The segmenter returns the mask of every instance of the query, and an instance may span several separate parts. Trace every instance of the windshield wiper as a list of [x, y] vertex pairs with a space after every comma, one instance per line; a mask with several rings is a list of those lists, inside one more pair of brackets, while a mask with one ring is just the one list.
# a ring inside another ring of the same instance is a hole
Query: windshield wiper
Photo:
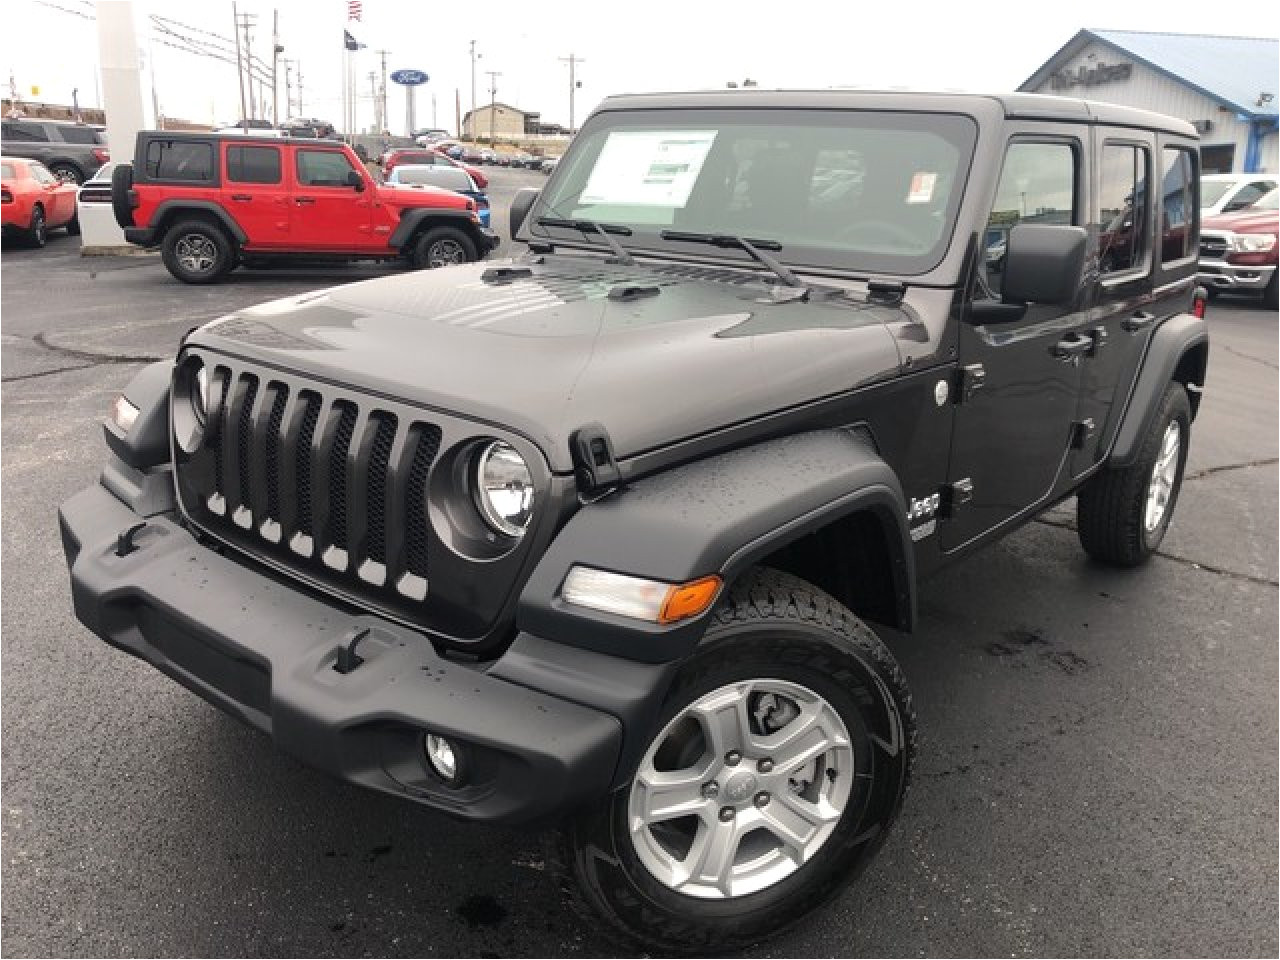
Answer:
[[763, 250], [780, 251], [783, 247], [777, 241], [748, 238], [722, 234], [696, 233], [668, 230], [662, 230], [659, 235], [662, 239], [682, 242], [703, 243], [719, 247], [742, 249], [758, 262], [774, 273], [786, 286], [807, 290], [807, 286], [788, 268], [770, 255], [766, 254]]
[[632, 236], [632, 229], [623, 225], [607, 224], [585, 219], [576, 219], [542, 216], [536, 221], [539, 225], [580, 230], [584, 233], [593, 232], [598, 233], [610, 247], [618, 261], [627, 265], [634, 265], [634, 259], [612, 235]]

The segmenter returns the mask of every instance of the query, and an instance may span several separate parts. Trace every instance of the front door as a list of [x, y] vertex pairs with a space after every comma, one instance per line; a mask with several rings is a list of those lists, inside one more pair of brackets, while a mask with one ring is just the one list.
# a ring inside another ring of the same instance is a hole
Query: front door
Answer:
[[[949, 469], [952, 500], [949, 519], [939, 526], [943, 551], [956, 550], [1024, 512], [1049, 496], [1064, 468], [1071, 441], [1081, 376], [1078, 355], [1061, 356], [1060, 343], [1072, 343], [1086, 331], [1088, 316], [1081, 303], [1066, 305], [1030, 304], [1021, 319], [998, 323], [962, 322], [957, 356], [965, 378], [956, 410]], [[986, 236], [993, 241], [984, 252], [973, 297], [999, 299], [1009, 229], [1017, 223], [1082, 224], [1085, 193], [1081, 174], [1085, 147], [1074, 131], [1060, 133], [1050, 126], [1043, 135], [1016, 137], [1008, 146]]]
[[291, 240], [291, 192], [283, 176], [282, 147], [268, 144], [240, 144], [226, 140], [223, 144], [223, 182], [224, 206], [248, 237], [247, 247], [251, 249], [267, 249], [287, 247]]
[[295, 183], [293, 192], [292, 229], [295, 249], [316, 252], [361, 252], [386, 243], [384, 238], [375, 240], [373, 233], [373, 190], [369, 188], [368, 178], [361, 174], [362, 190], [350, 185], [347, 177], [356, 169], [342, 150], [317, 147], [297, 147], [295, 157]]

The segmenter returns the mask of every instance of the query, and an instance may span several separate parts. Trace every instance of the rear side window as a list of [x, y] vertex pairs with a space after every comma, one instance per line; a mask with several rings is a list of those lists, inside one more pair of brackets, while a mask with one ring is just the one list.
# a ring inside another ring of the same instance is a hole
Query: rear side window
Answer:
[[280, 152], [278, 148], [266, 146], [229, 146], [227, 150], [226, 177], [228, 181], [243, 183], [270, 184], [281, 183], [282, 171]]
[[79, 144], [99, 144], [98, 132], [90, 127], [66, 126], [60, 126], [56, 128], [63, 142]]
[[1165, 147], [1162, 152], [1161, 203], [1161, 262], [1167, 263], [1191, 256], [1195, 251], [1192, 241], [1192, 230], [1195, 207], [1194, 189], [1195, 179], [1193, 156], [1188, 149]]
[[48, 138], [43, 125], [24, 122], [4, 121], [0, 135], [6, 140], [25, 142], [47, 142]]
[[298, 150], [296, 156], [296, 172], [299, 185], [314, 186], [343, 187], [347, 185], [347, 176], [354, 168], [343, 153], [335, 151], [307, 150]]
[[1137, 146], [1109, 144], [1103, 147], [1100, 171], [1100, 199], [1099, 270], [1104, 275], [1138, 270], [1144, 265], [1147, 252], [1147, 237], [1146, 220], [1147, 150]]
[[147, 178], [157, 180], [211, 182], [213, 178], [213, 149], [211, 143], [167, 140], [153, 140], [148, 143], [145, 161]]

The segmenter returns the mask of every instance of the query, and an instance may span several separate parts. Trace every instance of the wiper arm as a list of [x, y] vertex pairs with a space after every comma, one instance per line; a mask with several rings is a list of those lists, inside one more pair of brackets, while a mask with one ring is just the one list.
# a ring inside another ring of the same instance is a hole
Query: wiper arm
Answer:
[[543, 226], [560, 227], [579, 230], [585, 233], [590, 232], [598, 233], [610, 247], [618, 261], [627, 265], [634, 265], [635, 260], [611, 234], [629, 236], [633, 233], [632, 229], [623, 225], [607, 224], [585, 219], [575, 219], [543, 216], [538, 218], [537, 223]]
[[771, 240], [751, 239], [730, 235], [662, 230], [659, 235], [662, 239], [682, 242], [703, 243], [719, 247], [742, 249], [757, 261], [771, 271], [788, 286], [807, 290], [806, 285], [787, 267], [763, 250], [781, 251], [782, 247], [780, 243]]

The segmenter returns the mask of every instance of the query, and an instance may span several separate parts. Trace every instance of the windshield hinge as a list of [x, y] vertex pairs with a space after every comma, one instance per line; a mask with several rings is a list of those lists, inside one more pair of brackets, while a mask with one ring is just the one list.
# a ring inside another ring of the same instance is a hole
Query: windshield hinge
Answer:
[[580, 493], [589, 494], [617, 484], [620, 479], [620, 471], [615, 458], [611, 440], [604, 426], [597, 422], [582, 427], [573, 433], [570, 439], [571, 456]]
[[879, 303], [894, 304], [900, 303], [905, 296], [906, 286], [902, 281], [881, 281], [873, 280], [868, 282], [868, 300]]

